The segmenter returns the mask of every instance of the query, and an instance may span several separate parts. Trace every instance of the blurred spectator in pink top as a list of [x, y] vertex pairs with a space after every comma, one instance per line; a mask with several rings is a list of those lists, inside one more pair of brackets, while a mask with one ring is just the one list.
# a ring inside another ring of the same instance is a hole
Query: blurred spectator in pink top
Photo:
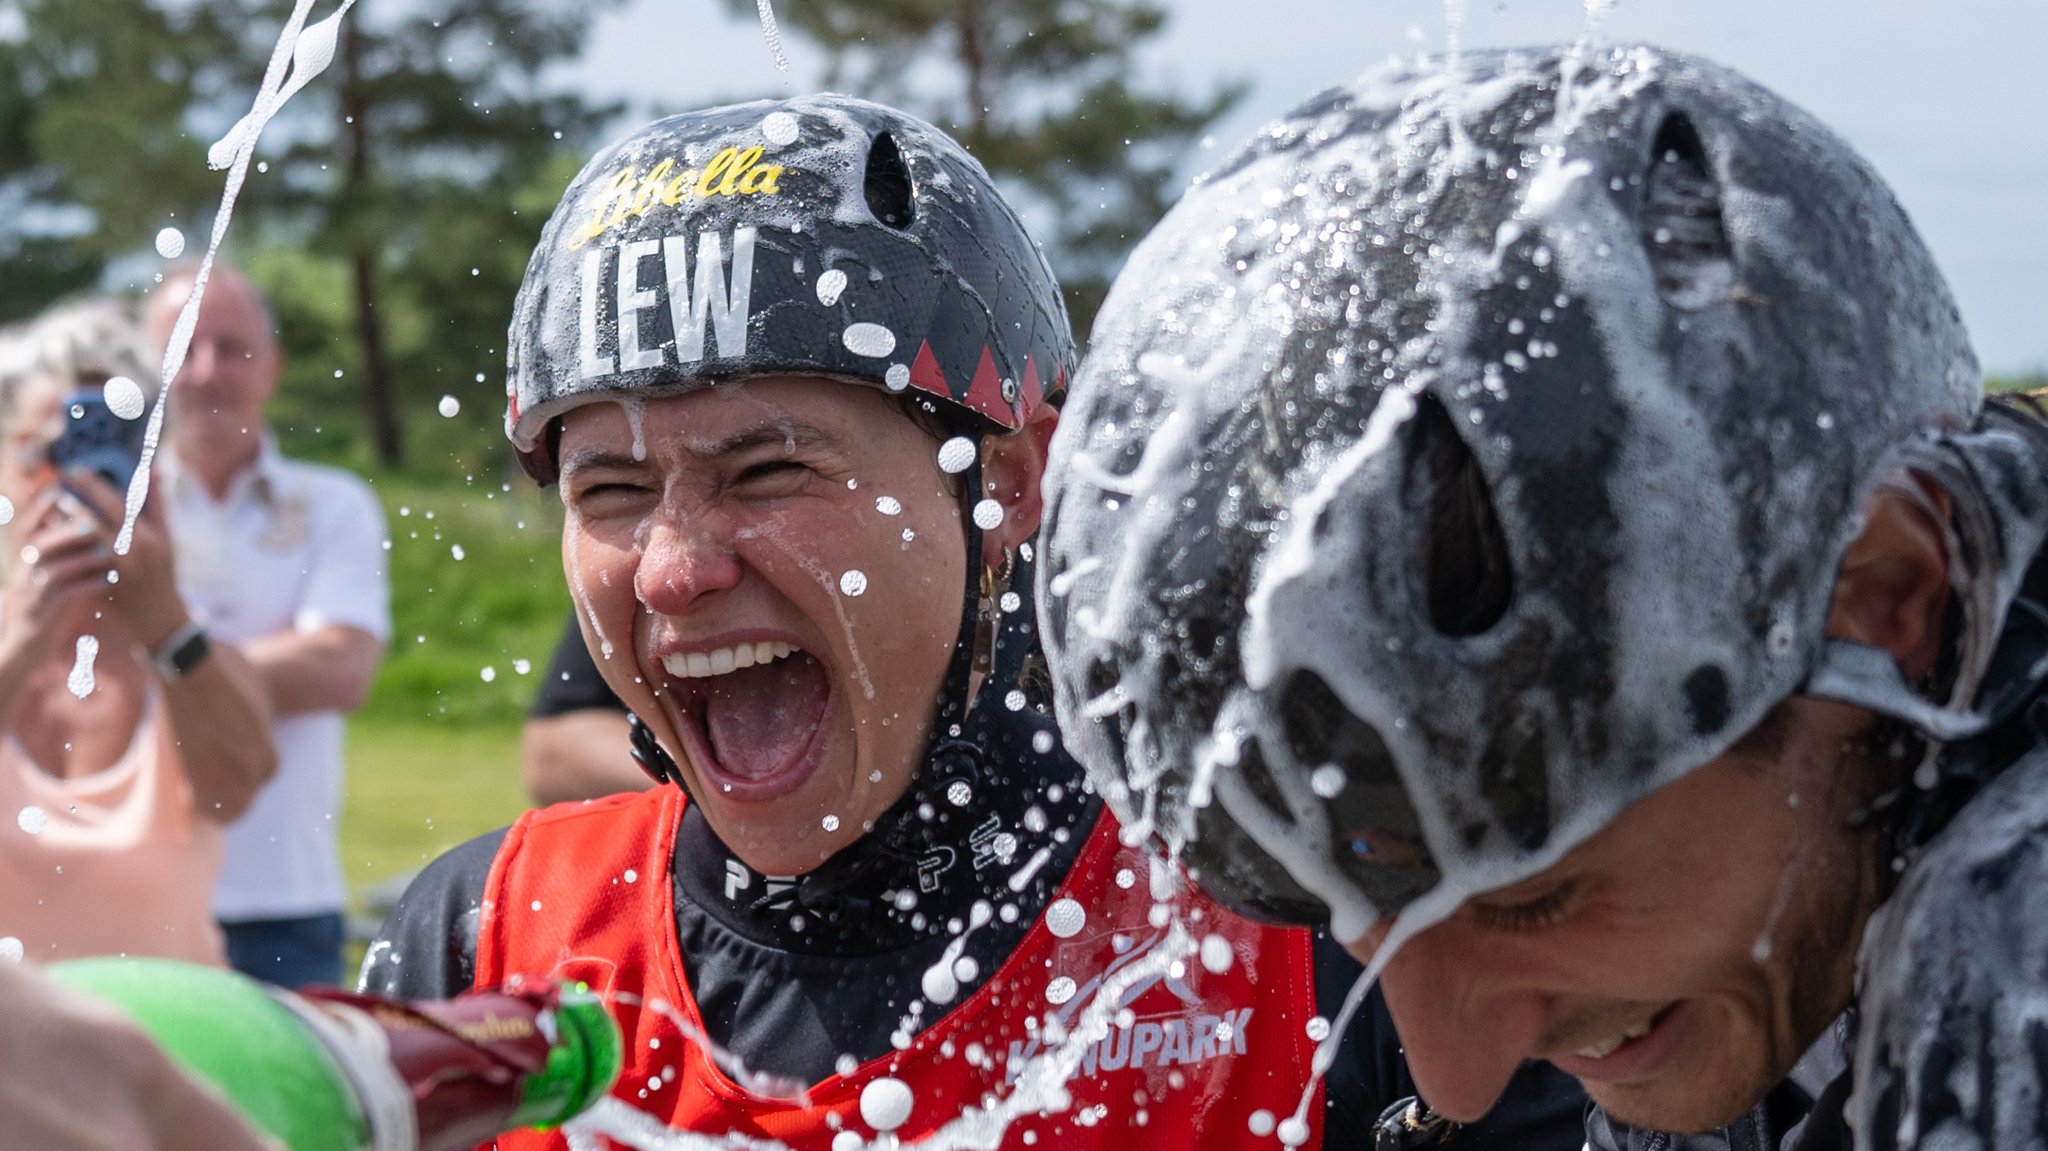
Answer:
[[0, 336], [0, 742], [0, 956], [44, 961], [98, 954], [154, 955], [221, 965], [225, 954], [210, 902], [222, 855], [222, 826], [242, 813], [276, 766], [265, 697], [250, 665], [230, 647], [209, 643], [178, 593], [161, 510], [151, 500], [124, 555], [115, 553], [126, 493], [92, 459], [59, 468], [74, 443], [94, 444], [118, 458], [156, 378], [138, 328], [119, 303], [94, 300], [64, 305]]

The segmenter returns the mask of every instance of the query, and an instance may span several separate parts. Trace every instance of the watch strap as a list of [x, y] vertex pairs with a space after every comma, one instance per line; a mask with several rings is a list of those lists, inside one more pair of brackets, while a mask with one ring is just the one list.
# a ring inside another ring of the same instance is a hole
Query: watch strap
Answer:
[[203, 660], [210, 650], [210, 640], [204, 629], [195, 621], [189, 620], [148, 653], [151, 662], [165, 681], [175, 681], [184, 677]]

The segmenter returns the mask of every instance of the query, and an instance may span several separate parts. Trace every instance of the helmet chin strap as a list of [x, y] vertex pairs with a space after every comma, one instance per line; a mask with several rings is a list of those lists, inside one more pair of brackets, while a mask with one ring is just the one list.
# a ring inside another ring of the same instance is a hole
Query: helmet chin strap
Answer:
[[[973, 702], [969, 697], [979, 618], [978, 574], [982, 555], [981, 530], [973, 524], [972, 511], [981, 494], [980, 434], [975, 434], [975, 460], [962, 474], [961, 512], [966, 538], [966, 561], [962, 592], [962, 609], [953, 652], [942, 683], [939, 709], [921, 762], [929, 761], [946, 743], [963, 744], [960, 737]], [[629, 739], [632, 758], [656, 784], [673, 784], [689, 794], [679, 767], [641, 717], [629, 711]], [[991, 653], [996, 667], [1013, 661], [995, 659], [1000, 653]], [[984, 689], [998, 677], [991, 674], [984, 682]], [[973, 754], [969, 746], [957, 749]]]

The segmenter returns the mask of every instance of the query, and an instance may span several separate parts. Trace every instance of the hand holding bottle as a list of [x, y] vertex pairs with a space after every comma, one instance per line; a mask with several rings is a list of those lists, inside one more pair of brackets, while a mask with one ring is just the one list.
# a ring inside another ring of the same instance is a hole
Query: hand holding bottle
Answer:
[[277, 1151], [277, 1146], [256, 1134], [214, 1091], [188, 1076], [132, 1023], [113, 1009], [46, 980], [31, 968], [0, 960], [0, 1092], [0, 1128], [8, 1145], [51, 1151]]

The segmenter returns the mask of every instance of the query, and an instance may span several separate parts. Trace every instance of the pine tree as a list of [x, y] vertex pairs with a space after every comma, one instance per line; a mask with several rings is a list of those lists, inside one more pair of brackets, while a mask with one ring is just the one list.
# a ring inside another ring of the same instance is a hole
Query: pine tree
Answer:
[[[1085, 334], [1107, 286], [1131, 246], [1161, 216], [1177, 194], [1180, 161], [1205, 128], [1243, 97], [1243, 83], [1225, 83], [1193, 97], [1146, 90], [1134, 79], [1137, 50], [1166, 24], [1166, 9], [1147, 0], [802, 0], [776, 9], [783, 27], [815, 41], [829, 53], [827, 84], [918, 112], [951, 131], [1014, 195], [1023, 184], [1027, 218], [1042, 236], [1065, 291], [1077, 332]], [[735, 13], [755, 14], [755, 0], [726, 0]]]
[[[344, 17], [335, 60], [269, 125], [234, 220], [232, 249], [276, 303], [290, 366], [281, 404], [307, 424], [338, 424], [336, 402], [355, 398], [376, 458], [387, 465], [403, 460], [408, 415], [424, 416], [444, 393], [466, 400], [462, 431], [481, 430], [501, 399], [505, 320], [529, 252], [582, 147], [616, 108], [540, 88], [545, 67], [580, 52], [593, 12], [621, 0], [362, 0]], [[45, 257], [33, 292], [91, 282], [110, 258], [147, 252], [157, 228], [176, 222], [198, 243], [220, 197], [222, 175], [205, 168], [205, 147], [248, 110], [292, 0], [14, 0], [22, 36], [0, 44], [0, 81], [16, 80], [0, 98], [0, 195], [32, 206], [27, 225], [0, 223], [0, 256], [13, 246], [0, 317], [48, 303], [16, 288], [16, 268], [36, 269], [23, 255]]]

